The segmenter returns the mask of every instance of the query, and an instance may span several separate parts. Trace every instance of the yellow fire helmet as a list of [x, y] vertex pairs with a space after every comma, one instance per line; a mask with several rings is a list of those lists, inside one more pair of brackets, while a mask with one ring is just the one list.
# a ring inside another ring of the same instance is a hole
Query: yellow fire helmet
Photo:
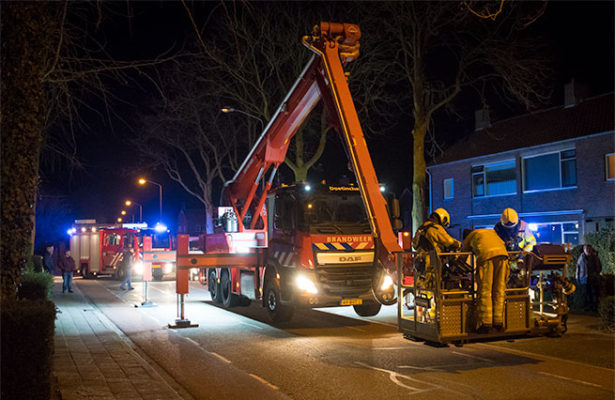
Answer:
[[448, 227], [450, 224], [450, 216], [449, 214], [446, 210], [442, 208], [437, 208], [439, 209], [434, 210], [431, 216], [436, 215], [439, 220], [440, 224], [444, 227]]
[[515, 227], [519, 222], [519, 217], [516, 211], [512, 208], [506, 208], [502, 213], [500, 217], [500, 221], [503, 226], [509, 228]]

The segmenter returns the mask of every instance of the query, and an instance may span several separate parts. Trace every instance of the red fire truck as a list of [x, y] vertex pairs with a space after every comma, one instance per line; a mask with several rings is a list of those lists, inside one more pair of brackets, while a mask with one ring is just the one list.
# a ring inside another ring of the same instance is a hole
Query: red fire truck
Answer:
[[77, 220], [75, 224], [70, 231], [70, 244], [71, 254], [77, 267], [84, 278], [91, 278], [103, 275], [111, 275], [120, 280], [124, 279], [130, 268], [130, 263], [137, 264], [139, 260], [139, 250], [137, 234], [137, 230], [112, 226], [99, 226], [95, 220]]
[[[352, 305], [357, 313], [365, 316], [377, 314], [382, 304], [395, 303], [393, 254], [402, 250], [395, 235], [349, 91], [343, 65], [355, 59], [359, 53], [360, 29], [355, 25], [322, 22], [303, 42], [314, 54], [232, 180], [225, 184], [223, 196], [229, 210], [225, 215], [227, 231], [202, 236], [200, 252], [189, 251], [188, 235], [178, 235], [177, 292], [182, 300], [188, 289], [188, 270], [195, 267], [207, 269], [207, 284], [213, 300], [229, 307], [243, 303], [241, 299], [261, 300], [272, 321], [288, 321], [296, 307], [314, 307]], [[312, 186], [303, 184], [272, 189], [275, 174], [285, 158], [290, 140], [306, 117], [321, 99], [328, 112], [328, 121], [341, 135], [357, 179], [357, 186]]]
[[[157, 281], [162, 280], [164, 276], [169, 276], [175, 273], [176, 253], [174, 249], [174, 238], [166, 227], [161, 225], [156, 225], [154, 228], [142, 227], [138, 229], [138, 237], [142, 259], [144, 266], [151, 262], [152, 270], [152, 278]], [[137, 271], [140, 276], [144, 271]]]

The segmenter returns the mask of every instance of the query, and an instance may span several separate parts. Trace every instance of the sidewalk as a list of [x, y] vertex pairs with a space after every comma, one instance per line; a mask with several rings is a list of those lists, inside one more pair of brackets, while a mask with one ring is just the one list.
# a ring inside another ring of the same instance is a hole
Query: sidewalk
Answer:
[[74, 293], [61, 294], [61, 278], [56, 277], [56, 282], [52, 299], [59, 310], [56, 321], [55, 340], [54, 371], [63, 400], [84, 399], [181, 399], [177, 392], [171, 388], [161, 376], [134, 350], [121, 332], [95, 307], [84, 297], [77, 285], [73, 284]]

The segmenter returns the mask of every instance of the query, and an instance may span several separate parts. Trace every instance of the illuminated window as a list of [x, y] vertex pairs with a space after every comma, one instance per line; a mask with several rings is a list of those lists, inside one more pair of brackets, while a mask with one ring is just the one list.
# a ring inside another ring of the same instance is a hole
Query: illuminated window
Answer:
[[454, 198], [454, 179], [452, 178], [447, 178], [449, 179], [444, 179], [443, 183], [443, 187], [444, 199], [450, 199]]
[[606, 176], [606, 180], [615, 180], [615, 153], [609, 153], [611, 154], [606, 154], [605, 159]]
[[575, 220], [570, 222], [562, 222], [542, 223], [530, 224], [530, 226], [534, 225], [535, 229], [534, 234], [538, 243], [544, 243], [561, 244], [566, 243], [579, 244], [579, 224]]
[[500, 195], [516, 194], [516, 165], [515, 160], [508, 160], [508, 161], [476, 166], [472, 166], [472, 175], [473, 197], [493, 196]]
[[577, 182], [576, 171], [576, 153], [575, 149], [567, 150], [523, 158], [524, 178], [524, 191], [536, 191], [549, 190], [576, 186]]

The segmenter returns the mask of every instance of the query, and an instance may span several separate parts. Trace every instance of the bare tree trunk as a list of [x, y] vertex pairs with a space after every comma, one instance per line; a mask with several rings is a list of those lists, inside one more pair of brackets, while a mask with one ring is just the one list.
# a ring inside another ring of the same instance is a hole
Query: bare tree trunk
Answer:
[[307, 173], [315, 163], [319, 160], [323, 153], [326, 145], [328, 131], [330, 130], [327, 124], [326, 113], [323, 109], [320, 116], [320, 123], [319, 128], [320, 132], [319, 143], [311, 158], [306, 162], [304, 161], [305, 141], [304, 128], [300, 128], [297, 132], [294, 138], [295, 144], [295, 162], [293, 162], [287, 157], [285, 160], [285, 164], [293, 171], [295, 178], [295, 182], [307, 182]]
[[412, 206], [412, 230], [413, 232], [424, 222], [425, 218], [426, 190], [425, 192], [426, 182], [426, 166], [424, 146], [427, 127], [427, 122], [417, 120], [413, 133], [413, 176], [412, 191], [413, 195]]
[[205, 206], [205, 233], [209, 234], [214, 233], [213, 219], [213, 215], [214, 207], [212, 203], [211, 202]]
[[43, 142], [47, 100], [43, 78], [52, 55], [57, 24], [54, 4], [34, 2], [7, 2], [2, 5], [2, 24], [1, 28], [2, 42], [1, 93], [2, 107], [0, 113], [2, 136], [1, 165], [2, 197], [2, 228], [0, 245], [1, 257], [1, 299], [14, 299], [22, 270], [32, 249], [32, 232], [34, 228], [34, 201], [38, 187], [39, 159]]

